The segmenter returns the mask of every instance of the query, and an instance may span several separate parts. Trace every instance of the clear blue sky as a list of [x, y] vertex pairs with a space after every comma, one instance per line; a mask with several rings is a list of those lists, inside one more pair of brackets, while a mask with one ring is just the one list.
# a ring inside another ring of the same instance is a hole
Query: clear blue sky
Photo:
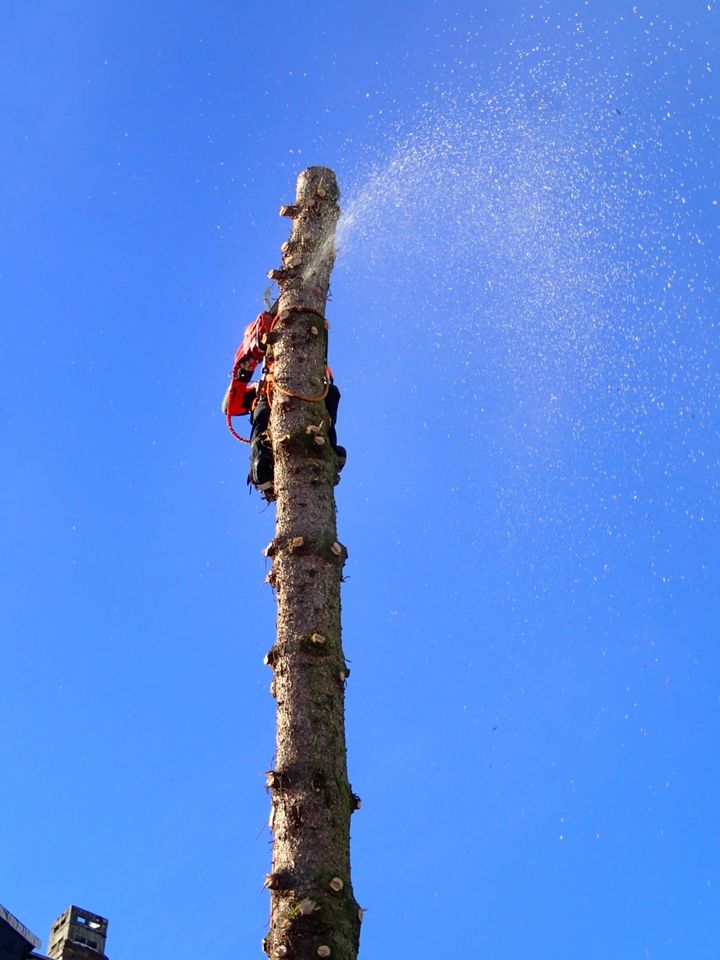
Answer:
[[275, 618], [261, 551], [272, 535], [273, 514], [245, 489], [246, 452], [227, 435], [219, 409], [236, 343], [256, 311], [288, 228], [276, 209], [293, 198], [295, 175], [311, 162], [336, 168], [346, 207], [333, 286], [330, 359], [343, 394], [338, 429], [349, 459], [338, 490], [340, 534], [351, 553], [343, 595], [351, 782], [364, 803], [353, 822], [354, 884], [365, 914], [361, 953], [368, 958], [478, 954], [486, 960], [716, 960], [720, 942], [720, 846], [717, 829], [719, 695], [718, 512], [718, 15], [714, 0], [440, 3], [288, 4], [6, 0], [0, 12], [2, 258], [0, 262], [2, 505], [0, 900], [39, 936], [70, 902], [108, 916], [111, 958], [258, 957], [269, 905], [261, 884], [271, 856], [263, 776], [273, 755], [274, 706], [262, 657], [272, 642]]

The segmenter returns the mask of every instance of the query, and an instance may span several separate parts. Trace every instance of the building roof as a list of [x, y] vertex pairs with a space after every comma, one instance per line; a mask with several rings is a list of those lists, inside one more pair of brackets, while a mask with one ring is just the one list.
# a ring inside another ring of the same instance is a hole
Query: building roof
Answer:
[[39, 949], [41, 945], [40, 940], [0, 903], [0, 960], [15, 958], [23, 958], [29, 956], [33, 949]]

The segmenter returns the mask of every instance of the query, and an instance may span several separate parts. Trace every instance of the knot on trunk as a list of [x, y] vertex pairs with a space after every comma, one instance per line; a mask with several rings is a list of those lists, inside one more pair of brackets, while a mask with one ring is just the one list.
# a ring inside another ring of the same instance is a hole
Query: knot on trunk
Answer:
[[266, 780], [266, 788], [273, 790], [287, 790], [292, 784], [292, 776], [286, 771], [271, 770], [265, 772]]
[[327, 636], [318, 632], [312, 634], [303, 638], [303, 646], [315, 656], [323, 657], [329, 653]]
[[279, 652], [276, 646], [272, 646], [266, 654], [263, 661], [265, 665], [273, 669], [277, 661], [279, 656]]
[[274, 890], [288, 890], [293, 888], [294, 881], [292, 875], [287, 871], [281, 871], [281, 872], [265, 874], [264, 885], [267, 889]]

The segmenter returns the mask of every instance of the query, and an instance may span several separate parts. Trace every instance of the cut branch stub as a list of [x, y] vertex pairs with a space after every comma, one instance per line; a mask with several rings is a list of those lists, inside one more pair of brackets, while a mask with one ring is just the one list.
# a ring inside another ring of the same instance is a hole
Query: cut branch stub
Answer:
[[266, 771], [266, 788], [276, 790], [280, 790], [287, 789], [291, 784], [290, 776], [286, 772], [276, 771]]
[[262, 335], [262, 339], [265, 344], [271, 346], [276, 343], [277, 343], [280, 338], [280, 332], [276, 330], [271, 330]]
[[297, 276], [296, 271], [284, 268], [273, 268], [268, 271], [267, 275], [269, 279], [281, 283], [291, 279]]
[[266, 654], [264, 658], [264, 663], [269, 666], [274, 666], [277, 660], [279, 655], [279, 651], [277, 647], [273, 645]]
[[264, 664], [270, 668], [274, 668], [276, 662], [279, 654], [277, 649], [274, 645], [266, 654], [263, 660]]
[[293, 888], [293, 879], [289, 872], [284, 872], [266, 874], [264, 880], [264, 885], [267, 889], [274, 890], [288, 890]]
[[337, 541], [333, 541], [330, 545], [326, 547], [327, 552], [326, 555], [329, 559], [335, 562], [340, 562], [341, 565], [344, 564], [348, 557], [348, 550], [344, 545]]
[[326, 637], [318, 631], [303, 638], [303, 646], [316, 657], [324, 657], [331, 652]]

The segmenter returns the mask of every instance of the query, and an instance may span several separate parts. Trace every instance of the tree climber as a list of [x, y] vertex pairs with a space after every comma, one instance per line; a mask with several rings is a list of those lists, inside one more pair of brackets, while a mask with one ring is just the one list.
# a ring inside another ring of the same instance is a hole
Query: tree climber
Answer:
[[[237, 439], [242, 440], [232, 428], [231, 417], [249, 414], [251, 429], [250, 443], [250, 466], [247, 483], [254, 485], [268, 503], [274, 501], [274, 468], [271, 443], [268, 433], [273, 386], [272, 361], [267, 355], [268, 337], [276, 321], [277, 307], [276, 303], [270, 311], [261, 313], [245, 330], [242, 342], [236, 352], [229, 386], [223, 399], [222, 410], [226, 417], [229, 429]], [[346, 449], [338, 445], [335, 426], [341, 393], [333, 383], [331, 370], [327, 366], [324, 402], [330, 418], [328, 437], [333, 450], [338, 459], [338, 471], [342, 470], [346, 460]], [[259, 381], [249, 382], [257, 367], [265, 359]]]

